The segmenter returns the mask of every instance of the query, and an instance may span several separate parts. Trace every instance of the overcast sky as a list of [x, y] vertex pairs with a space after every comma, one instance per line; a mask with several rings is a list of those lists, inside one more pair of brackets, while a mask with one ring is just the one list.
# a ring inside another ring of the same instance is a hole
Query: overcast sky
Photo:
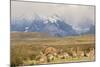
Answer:
[[73, 25], [76, 25], [82, 23], [87, 20], [91, 21], [92, 25], [93, 24], [95, 19], [94, 20], [95, 12], [94, 14], [95, 8], [96, 7], [92, 6], [77, 5], [60, 4], [43, 3], [29, 2], [12, 1], [11, 4], [11, 19], [17, 19], [15, 18], [20, 19], [24, 18], [29, 19], [34, 19], [34, 15], [37, 14], [41, 16], [45, 16], [46, 17], [51, 16], [55, 14], [56, 14], [61, 17], [65, 19], [67, 21], [65, 22]]

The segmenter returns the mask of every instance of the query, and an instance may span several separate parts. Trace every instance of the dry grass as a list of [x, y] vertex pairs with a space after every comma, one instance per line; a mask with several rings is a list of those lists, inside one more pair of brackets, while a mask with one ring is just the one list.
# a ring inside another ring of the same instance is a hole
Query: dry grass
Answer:
[[[89, 52], [90, 48], [95, 48], [95, 40], [94, 35], [90, 35], [78, 36], [71, 36], [59, 38], [57, 37], [50, 37], [46, 35], [42, 34], [43, 35], [36, 33], [11, 33], [11, 65], [14, 66], [30, 65], [39, 64], [35, 62], [36, 59], [35, 59], [37, 55], [39, 55], [41, 51], [42, 51], [47, 47], [53, 47], [57, 49], [58, 50], [62, 49], [64, 53], [65, 52], [71, 53], [69, 52], [71, 52], [71, 48], [74, 48], [75, 51], [78, 46], [80, 49], [80, 50]], [[59, 60], [57, 59], [51, 62], [46, 63], [46, 64], [51, 63], [56, 63], [69, 62], [73, 62], [77, 61], [75, 62], [84, 61], [93, 61], [88, 58], [85, 60], [83, 60], [84, 58], [82, 59], [68, 58], [70, 59], [65, 59]]]

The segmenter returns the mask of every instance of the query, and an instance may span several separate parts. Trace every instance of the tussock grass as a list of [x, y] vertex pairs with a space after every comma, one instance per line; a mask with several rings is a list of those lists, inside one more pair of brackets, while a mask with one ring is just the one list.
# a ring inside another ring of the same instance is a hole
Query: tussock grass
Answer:
[[[64, 53], [65, 52], [68, 52], [70, 55], [71, 51], [71, 48], [74, 48], [75, 51], [78, 46], [80, 49], [81, 50], [89, 52], [90, 47], [91, 48], [95, 48], [95, 39], [94, 35], [90, 35], [78, 36], [71, 36], [58, 38], [56, 37], [50, 37], [46, 35], [46, 36], [42, 34], [43, 35], [41, 35], [37, 33], [11, 33], [11, 66], [13, 66], [11, 67], [16, 66], [31, 65], [38, 64], [36, 60], [36, 56], [40, 54], [40, 52], [44, 50], [47, 47], [53, 47], [59, 50], [62, 49]], [[57, 58], [51, 62], [45, 63], [47, 64], [52, 63], [56, 63], [71, 62], [86, 61], [93, 61], [94, 59], [93, 57], [93, 60], [92, 60], [86, 57], [82, 57], [84, 58], [75, 58], [59, 59]], [[43, 37], [44, 36], [46, 37]]]

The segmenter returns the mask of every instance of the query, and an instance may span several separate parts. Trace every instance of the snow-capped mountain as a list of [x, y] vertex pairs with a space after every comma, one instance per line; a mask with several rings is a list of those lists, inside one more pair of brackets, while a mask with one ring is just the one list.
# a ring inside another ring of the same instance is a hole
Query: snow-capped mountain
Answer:
[[80, 23], [75, 26], [73, 26], [74, 30], [76, 30], [77, 33], [82, 34], [95, 34], [95, 23], [92, 21], [88, 19], [84, 19], [84, 20], [80, 22]]
[[89, 29], [89, 30], [84, 33], [81, 34], [95, 34], [95, 25], [91, 25]]
[[[12, 20], [11, 23], [11, 31], [24, 32], [44, 32], [52, 36], [65, 36], [69, 35], [67, 36], [72, 35], [78, 35], [79, 33], [79, 32], [75, 30], [72, 26], [66, 23], [65, 22], [62, 18], [56, 15], [49, 17], [45, 17], [35, 16], [35, 19], [30, 21], [25, 19], [19, 20]], [[90, 28], [87, 32], [86, 30], [86, 33], [91, 33], [95, 31], [90, 32], [91, 30]]]

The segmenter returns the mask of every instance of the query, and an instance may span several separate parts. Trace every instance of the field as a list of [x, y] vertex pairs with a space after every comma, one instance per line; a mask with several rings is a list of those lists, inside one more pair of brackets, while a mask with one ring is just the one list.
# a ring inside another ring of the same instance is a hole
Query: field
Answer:
[[24, 33], [20, 32], [11, 32], [11, 66], [17, 66], [32, 65], [43, 64], [60, 63], [74, 62], [89, 61], [94, 61], [95, 59], [95, 36], [93, 35], [84, 35], [74, 36], [58, 37], [51, 37], [46, 34], [42, 33], [32, 32], [22, 32]]

